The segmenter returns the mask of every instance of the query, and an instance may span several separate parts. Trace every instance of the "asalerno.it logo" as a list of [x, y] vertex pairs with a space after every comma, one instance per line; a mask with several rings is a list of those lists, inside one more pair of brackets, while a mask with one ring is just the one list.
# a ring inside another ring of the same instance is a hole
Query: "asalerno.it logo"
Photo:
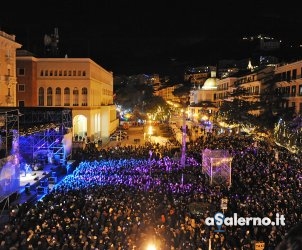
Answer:
[[225, 216], [222, 212], [218, 212], [216, 213], [215, 213], [214, 217], [207, 217], [205, 220], [205, 224], [209, 226], [216, 226], [217, 230], [214, 231], [217, 232], [222, 232], [226, 231], [221, 229], [223, 225], [228, 226], [247, 226], [251, 225], [256, 226], [285, 226], [285, 219], [284, 215], [280, 215], [279, 213], [276, 213], [275, 219], [273, 220], [269, 217], [239, 217], [237, 213], [234, 213], [232, 217], [225, 217]]

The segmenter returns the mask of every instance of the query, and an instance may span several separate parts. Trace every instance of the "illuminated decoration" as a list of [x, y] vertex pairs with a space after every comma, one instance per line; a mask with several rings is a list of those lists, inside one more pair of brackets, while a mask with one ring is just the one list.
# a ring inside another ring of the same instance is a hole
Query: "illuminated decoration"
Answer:
[[287, 122], [281, 119], [279, 120], [274, 129], [274, 139], [276, 143], [277, 144], [286, 148], [293, 153], [301, 153], [302, 151], [302, 118], [301, 116], [297, 116], [296, 118], [289, 122]]
[[207, 174], [210, 178], [210, 185], [214, 184], [218, 185], [223, 184], [230, 186], [231, 184], [231, 169], [232, 157], [229, 153], [228, 150], [214, 150], [206, 149], [202, 151], [202, 168], [203, 172]]

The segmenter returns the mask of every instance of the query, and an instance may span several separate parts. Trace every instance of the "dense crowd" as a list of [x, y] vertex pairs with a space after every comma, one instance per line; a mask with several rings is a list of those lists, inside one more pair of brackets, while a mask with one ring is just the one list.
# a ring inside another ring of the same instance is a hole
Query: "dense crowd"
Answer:
[[[274, 250], [283, 239], [289, 229], [302, 219], [301, 186], [302, 181], [301, 158], [283, 148], [271, 144], [263, 139], [255, 141], [252, 137], [214, 136], [209, 135], [194, 142], [187, 147], [185, 167], [181, 164], [177, 155], [164, 146], [149, 144], [142, 146], [131, 146], [108, 148], [95, 151], [91, 148], [91, 153], [77, 151], [78, 165], [72, 174], [68, 175], [48, 194], [34, 206], [30, 207], [25, 203], [11, 208], [10, 220], [0, 230], [0, 249], [126, 249], [145, 249], [151, 242], [159, 249], [209, 249], [209, 244], [214, 250], [227, 249], [254, 249], [255, 242], [265, 242], [265, 249]], [[224, 212], [225, 216], [232, 216], [236, 213], [243, 217], [268, 217], [274, 220], [277, 213], [285, 215], [285, 226], [221, 226], [224, 232], [218, 233], [215, 226], [208, 226], [205, 222], [206, 218], [221, 210], [221, 201], [224, 197], [228, 199], [227, 208]], [[232, 156], [232, 184], [218, 183], [210, 185], [208, 176], [202, 169], [202, 153], [205, 148], [213, 150], [218, 149], [226, 149]]]

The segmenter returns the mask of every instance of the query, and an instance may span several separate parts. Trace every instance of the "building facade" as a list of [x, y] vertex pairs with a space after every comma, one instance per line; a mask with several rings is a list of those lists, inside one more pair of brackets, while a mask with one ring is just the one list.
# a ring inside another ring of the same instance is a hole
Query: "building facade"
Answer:
[[23, 46], [15, 41], [15, 35], [10, 35], [0, 30], [0, 106], [16, 107], [16, 85], [17, 81], [16, 76], [16, 50]]
[[302, 113], [302, 60], [296, 62], [280, 65], [276, 67], [275, 71], [276, 91], [281, 95], [283, 100], [282, 104], [283, 108], [287, 108], [291, 107], [294, 108], [296, 113]]
[[17, 102], [18, 106], [49, 107], [67, 107], [72, 108], [73, 130], [73, 136], [75, 140], [97, 140], [109, 136], [115, 131], [119, 124], [119, 120], [116, 113], [116, 108], [113, 102], [113, 73], [107, 71], [89, 58], [38, 58], [22, 54], [17, 57], [17, 76], [18, 80], [17, 97]]

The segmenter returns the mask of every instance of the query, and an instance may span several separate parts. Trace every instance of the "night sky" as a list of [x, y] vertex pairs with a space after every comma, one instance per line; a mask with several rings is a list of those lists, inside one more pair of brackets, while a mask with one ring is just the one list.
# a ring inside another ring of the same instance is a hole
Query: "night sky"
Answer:
[[245, 36], [261, 34], [267, 34], [281, 39], [296, 40], [302, 40], [302, 32], [298, 32], [302, 26], [302, 20], [299, 8], [293, 3], [284, 3], [279, 7], [277, 2], [269, 1], [209, 1], [136, 1], [117, 1], [107, 0], [103, 1], [75, 0], [55, 0], [51, 1], [10, 1], [0, 10], [0, 29], [7, 33], [16, 35], [16, 41], [22, 44], [22, 48], [41, 56], [44, 46], [44, 34], [52, 35], [55, 27], [58, 27], [60, 39], [59, 44], [60, 55], [71, 57], [88, 57], [116, 75], [121, 74], [129, 75], [143, 73], [167, 73], [176, 65], [180, 66], [190, 64], [212, 64], [219, 59], [229, 59], [232, 54], [232, 49], [236, 49], [235, 40]]

